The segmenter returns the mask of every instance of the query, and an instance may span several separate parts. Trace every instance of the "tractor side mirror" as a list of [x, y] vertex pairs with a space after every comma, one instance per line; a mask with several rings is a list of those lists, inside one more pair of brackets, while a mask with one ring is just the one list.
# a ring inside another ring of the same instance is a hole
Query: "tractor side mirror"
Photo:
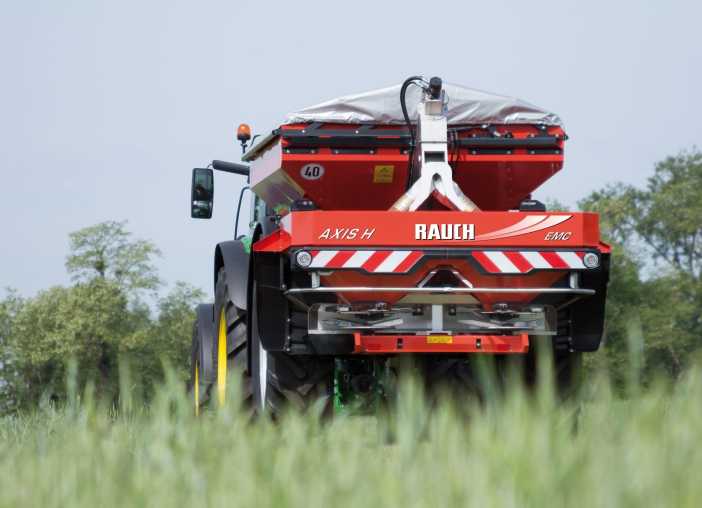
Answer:
[[191, 217], [198, 219], [208, 219], [212, 217], [213, 206], [214, 188], [213, 170], [209, 168], [193, 168], [192, 173], [191, 204]]

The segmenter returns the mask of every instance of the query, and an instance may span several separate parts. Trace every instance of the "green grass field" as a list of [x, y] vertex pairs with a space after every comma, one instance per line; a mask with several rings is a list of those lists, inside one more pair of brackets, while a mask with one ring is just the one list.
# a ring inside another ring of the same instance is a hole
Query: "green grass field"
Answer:
[[693, 370], [674, 387], [659, 385], [624, 399], [614, 397], [605, 381], [591, 381], [584, 393], [567, 403], [556, 403], [547, 385], [529, 396], [517, 389], [484, 405], [457, 412], [448, 403], [429, 410], [413, 384], [403, 387], [391, 418], [349, 416], [318, 425], [315, 419], [292, 415], [277, 424], [261, 421], [251, 424], [231, 407], [194, 418], [187, 396], [174, 386], [164, 388], [149, 409], [133, 409], [127, 401], [121, 411], [109, 411], [91, 402], [89, 395], [61, 410], [45, 409], [29, 415], [0, 419], [0, 507], [210, 506], [301, 507], [414, 507], [471, 506], [696, 507], [702, 505], [702, 370]]

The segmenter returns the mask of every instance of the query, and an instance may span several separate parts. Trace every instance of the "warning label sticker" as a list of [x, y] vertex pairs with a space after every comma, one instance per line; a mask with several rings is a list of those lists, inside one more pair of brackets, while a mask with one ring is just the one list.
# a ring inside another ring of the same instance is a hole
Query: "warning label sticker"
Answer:
[[373, 183], [392, 183], [394, 176], [394, 165], [376, 165], [374, 168], [373, 179]]
[[448, 335], [429, 335], [426, 339], [426, 344], [453, 344], [452, 336]]

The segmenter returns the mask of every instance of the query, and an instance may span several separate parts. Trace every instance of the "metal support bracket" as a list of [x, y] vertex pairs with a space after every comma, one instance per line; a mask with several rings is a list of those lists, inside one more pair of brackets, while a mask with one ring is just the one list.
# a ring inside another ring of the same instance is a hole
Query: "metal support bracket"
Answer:
[[390, 209], [396, 211], [415, 211], [432, 195], [445, 206], [461, 211], [475, 211], [479, 208], [463, 193], [458, 185], [453, 181], [453, 171], [448, 162], [447, 120], [445, 112], [444, 93], [440, 99], [431, 99], [427, 95], [418, 107], [417, 146], [414, 152], [415, 156], [414, 164], [419, 168], [419, 177], [403, 196], [399, 198]]

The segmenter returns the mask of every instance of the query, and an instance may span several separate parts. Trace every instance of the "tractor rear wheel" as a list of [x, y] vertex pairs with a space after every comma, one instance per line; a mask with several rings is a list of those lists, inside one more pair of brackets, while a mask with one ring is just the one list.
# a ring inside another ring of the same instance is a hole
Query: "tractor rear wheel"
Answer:
[[[251, 380], [255, 409], [261, 412], [267, 412], [274, 417], [289, 409], [305, 413], [310, 411], [321, 416], [330, 416], [332, 411], [334, 362], [331, 357], [291, 355], [284, 352], [271, 352], [264, 350], [258, 325], [259, 321], [272, 318], [271, 313], [267, 312], [266, 304], [257, 297], [256, 285], [254, 284], [252, 301], [251, 332], [250, 336], [252, 373]], [[291, 325], [291, 334], [298, 335], [307, 333], [306, 322], [294, 313], [289, 318]], [[304, 330], [295, 328], [295, 323], [305, 322]]]
[[251, 382], [248, 366], [247, 333], [247, 315], [245, 311], [237, 308], [229, 298], [229, 291], [226, 273], [223, 266], [218, 273], [215, 291], [215, 300], [214, 311], [215, 321], [214, 332], [215, 336], [212, 351], [212, 361], [215, 377], [215, 391], [213, 395], [216, 399], [218, 407], [223, 407], [231, 396], [230, 390], [237, 387], [240, 391], [240, 402], [244, 408], [249, 407], [251, 403]]
[[[464, 357], [452, 357], [444, 355], [428, 355], [421, 358], [421, 374], [428, 394], [435, 399], [439, 395], [446, 395], [455, 401], [476, 400], [484, 400], [492, 395], [506, 391], [510, 383], [522, 381], [527, 389], [535, 387], [539, 377], [539, 370], [546, 366], [539, 366], [539, 355], [537, 351], [531, 351], [525, 355], [496, 355], [492, 358]], [[555, 339], [552, 352], [553, 372], [553, 381], [556, 393], [563, 398], [569, 396], [577, 386], [578, 375], [582, 361], [581, 353], [564, 350]], [[479, 365], [480, 361], [485, 361], [483, 376]], [[550, 341], [549, 337], [542, 338]]]
[[195, 414], [198, 415], [203, 407], [208, 403], [212, 385], [207, 379], [206, 372], [206, 366], [203, 365], [203, 349], [207, 346], [204, 342], [212, 339], [206, 336], [209, 330], [205, 323], [202, 323], [198, 316], [193, 325], [193, 333], [191, 353], [191, 377], [189, 385], [189, 391], [193, 401]]
[[554, 380], [557, 392], [563, 396], [569, 396], [578, 386], [582, 363], [582, 352], [571, 351], [571, 339], [573, 332], [573, 314], [571, 308], [566, 307], [558, 312], [557, 325], [557, 335], [552, 339], [554, 372]]
[[[544, 365], [539, 365], [541, 361], [550, 361], [552, 365], [552, 382], [556, 393], [563, 398], [569, 396], [577, 387], [582, 360], [582, 353], [570, 351], [570, 339], [566, 336], [559, 335], [551, 337], [539, 337], [540, 342], [534, 341], [535, 347], [531, 348], [524, 361], [524, 379], [527, 387], [534, 387], [539, 379], [539, 370], [544, 368]], [[539, 347], [546, 348], [547, 357], [541, 358]]]
[[557, 392], [563, 396], [571, 395], [578, 387], [582, 366], [582, 353], [571, 351], [569, 344], [562, 345], [560, 341], [564, 341], [568, 338], [556, 337], [554, 340], [553, 357], [554, 367], [554, 380]]
[[[495, 356], [491, 359], [470, 355], [455, 356], [440, 354], [438, 355], [422, 355], [419, 362], [421, 375], [427, 394], [433, 402], [438, 401], [439, 397], [447, 397], [454, 402], [458, 403], [458, 407], [467, 407], [465, 401], [482, 401], [494, 391], [503, 388], [505, 380], [505, 366], [504, 358]], [[482, 368], [478, 363], [484, 361]]]

